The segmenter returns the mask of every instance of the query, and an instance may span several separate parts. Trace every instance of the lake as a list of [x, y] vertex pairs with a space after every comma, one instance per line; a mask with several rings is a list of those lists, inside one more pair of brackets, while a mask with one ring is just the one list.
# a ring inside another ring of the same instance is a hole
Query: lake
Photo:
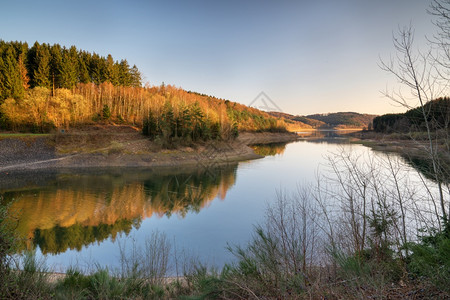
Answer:
[[[326, 168], [326, 156], [338, 151], [344, 146], [348, 151], [373, 156], [385, 155], [358, 144], [349, 144], [346, 139], [332, 133], [321, 135], [304, 133], [301, 141], [285, 144], [254, 146], [255, 152], [267, 156], [260, 159], [206, 169], [202, 167], [183, 170], [179, 168], [143, 169], [110, 169], [78, 172], [67, 170], [2, 174], [4, 178], [0, 191], [6, 202], [12, 202], [11, 208], [18, 217], [17, 231], [24, 237], [23, 249], [35, 249], [38, 256], [46, 256], [47, 265], [54, 271], [63, 272], [73, 264], [86, 271], [98, 266], [106, 266], [111, 269], [118, 268], [120, 264], [120, 248], [130, 249], [130, 245], [140, 247], [153, 232], [164, 233], [176, 251], [188, 253], [209, 265], [220, 267], [234, 259], [227, 249], [227, 245], [243, 245], [251, 238], [255, 225], [263, 222], [267, 206], [275, 201], [277, 190], [294, 191], [298, 185], [314, 183], [317, 173]], [[405, 163], [405, 168], [413, 169]]]

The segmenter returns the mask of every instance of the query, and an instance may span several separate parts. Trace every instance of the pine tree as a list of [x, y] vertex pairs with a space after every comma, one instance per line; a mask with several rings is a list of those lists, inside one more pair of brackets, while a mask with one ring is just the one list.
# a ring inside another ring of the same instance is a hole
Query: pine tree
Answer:
[[2, 93], [1, 98], [5, 99], [11, 97], [16, 98], [21, 98], [24, 94], [24, 88], [22, 84], [20, 68], [18, 63], [16, 59], [16, 52], [13, 46], [11, 44], [2, 54], [2, 60], [0, 63], [0, 69], [2, 85]]
[[104, 64], [101, 57], [98, 54], [94, 53], [91, 58], [90, 61], [89, 67], [90, 75], [92, 82], [96, 84], [100, 84], [104, 81], [102, 81], [104, 70], [103, 66]]
[[73, 47], [71, 47], [70, 50], [63, 48], [62, 56], [62, 60], [59, 71], [60, 75], [60, 81], [61, 87], [69, 89], [73, 88], [78, 82], [77, 75], [77, 66], [78, 62], [76, 49]]
[[111, 55], [112, 54], [108, 54], [106, 61], [105, 68], [105, 81], [112, 83], [114, 85], [118, 85], [119, 83], [119, 70], [114, 61]]
[[142, 86], [142, 76], [136, 65], [132, 65], [134, 66], [129, 70], [130, 76], [130, 85], [134, 87], [138, 87]]
[[33, 86], [40, 86], [48, 88], [51, 86], [50, 81], [50, 52], [46, 44], [42, 44], [36, 48], [36, 54], [34, 60], [35, 69], [34, 71]]
[[63, 80], [61, 77], [62, 54], [62, 49], [60, 45], [59, 44], [55, 44], [50, 47], [50, 53], [51, 57], [50, 62], [50, 76], [52, 89], [53, 91], [57, 88], [61, 88], [63, 85]]
[[78, 54], [78, 81], [81, 83], [87, 83], [91, 82], [91, 78], [90, 78], [88, 66], [89, 66], [90, 57], [91, 57], [89, 53], [84, 51], [80, 51]]
[[121, 60], [119, 66], [119, 85], [126, 86], [130, 86], [131, 84], [131, 80], [130, 71], [129, 73], [130, 68], [128, 63], [126, 59], [125, 60]]

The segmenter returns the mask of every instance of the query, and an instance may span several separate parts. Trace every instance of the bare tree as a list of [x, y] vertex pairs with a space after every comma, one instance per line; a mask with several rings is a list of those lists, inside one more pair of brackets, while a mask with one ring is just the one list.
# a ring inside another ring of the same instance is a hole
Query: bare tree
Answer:
[[[391, 58], [388, 62], [381, 60], [381, 68], [394, 76], [402, 86], [406, 87], [410, 91], [410, 96], [406, 96], [401, 92], [384, 92], [387, 97], [395, 102], [400, 104], [409, 109], [416, 106], [418, 102], [422, 117], [421, 121], [425, 125], [427, 140], [427, 144], [423, 147], [425, 153], [432, 165], [432, 175], [438, 184], [439, 194], [439, 203], [444, 224], [448, 222], [448, 212], [450, 208], [446, 208], [446, 200], [444, 196], [444, 187], [449, 188], [448, 184], [443, 179], [444, 175], [442, 166], [441, 155], [439, 155], [440, 148], [437, 135], [433, 136], [436, 130], [432, 125], [433, 121], [433, 115], [430, 108], [429, 102], [448, 91], [448, 80], [446, 75], [449, 69], [448, 42], [450, 41], [448, 31], [450, 24], [447, 13], [450, 0], [433, 1], [432, 11], [436, 14], [444, 15], [444, 21], [438, 21], [436, 24], [439, 29], [438, 34], [439, 42], [434, 44], [441, 47], [445, 55], [433, 55], [433, 51], [432, 47], [424, 53], [414, 49], [414, 31], [411, 26], [399, 29], [398, 35], [393, 38], [394, 45], [396, 52], [395, 58]], [[448, 127], [443, 130], [449, 131]]]

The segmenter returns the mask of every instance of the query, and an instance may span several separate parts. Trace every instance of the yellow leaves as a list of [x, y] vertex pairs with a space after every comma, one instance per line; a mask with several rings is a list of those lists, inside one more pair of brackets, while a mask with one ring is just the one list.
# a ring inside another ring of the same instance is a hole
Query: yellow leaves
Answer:
[[240, 130], [264, 130], [270, 127], [287, 127], [284, 123], [276, 120], [267, 114], [256, 109], [239, 104], [192, 92], [188, 92], [180, 88], [169, 85], [162, 87], [132, 87], [114, 86], [110, 83], [103, 83], [99, 85], [91, 84], [79, 84], [73, 90], [63, 89], [57, 89], [54, 96], [49, 89], [41, 87], [29, 89], [25, 97], [19, 100], [7, 99], [0, 108], [1, 112], [13, 123], [17, 125], [36, 125], [51, 124], [56, 127], [88, 123], [99, 114], [101, 115], [102, 108], [106, 105], [111, 109], [111, 120], [138, 126], [142, 125], [144, 116], [148, 116], [149, 111], [153, 112], [155, 116], [161, 116], [167, 102], [172, 108], [175, 117], [179, 116], [187, 107], [198, 106], [203, 114], [210, 122], [220, 124], [221, 128], [231, 128], [236, 121]]

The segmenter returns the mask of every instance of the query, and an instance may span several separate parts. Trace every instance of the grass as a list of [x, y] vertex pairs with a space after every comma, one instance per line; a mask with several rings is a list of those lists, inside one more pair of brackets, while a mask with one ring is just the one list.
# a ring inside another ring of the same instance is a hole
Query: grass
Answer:
[[53, 134], [33, 133], [0, 133], [0, 139], [9, 138], [28, 138], [43, 137], [47, 137], [52, 135]]

